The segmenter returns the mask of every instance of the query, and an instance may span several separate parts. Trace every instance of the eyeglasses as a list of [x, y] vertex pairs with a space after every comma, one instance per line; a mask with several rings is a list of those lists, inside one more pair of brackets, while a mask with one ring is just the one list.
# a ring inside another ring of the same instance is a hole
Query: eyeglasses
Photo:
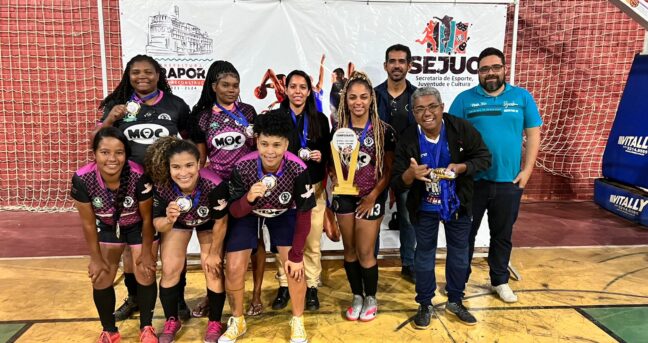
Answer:
[[491, 70], [496, 73], [497, 73], [503, 70], [504, 66], [505, 65], [497, 64], [496, 65], [486, 66], [480, 67], [478, 70], [480, 74], [486, 74], [490, 72]]
[[417, 115], [422, 115], [426, 113], [426, 111], [429, 111], [430, 113], [434, 113], [443, 105], [439, 104], [431, 104], [427, 106], [418, 106], [413, 109], [413, 112]]

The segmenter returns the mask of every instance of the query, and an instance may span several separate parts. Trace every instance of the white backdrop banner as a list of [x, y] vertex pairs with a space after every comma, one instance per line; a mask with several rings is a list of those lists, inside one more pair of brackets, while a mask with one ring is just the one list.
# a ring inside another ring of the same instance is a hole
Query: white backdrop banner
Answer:
[[121, 0], [120, 4], [123, 63], [138, 54], [148, 54], [160, 62], [166, 70], [167, 77], [176, 94], [180, 96], [192, 107], [197, 100], [210, 63], [220, 59], [232, 62], [241, 75], [241, 100], [251, 104], [260, 112], [277, 100], [272, 89], [264, 99], [256, 98], [254, 90], [261, 82], [269, 68], [276, 74], [286, 74], [295, 69], [305, 70], [317, 83], [321, 56], [325, 54], [324, 109], [328, 109], [328, 101], [332, 71], [339, 66], [346, 71], [349, 62], [353, 62], [357, 70], [367, 72], [375, 86], [387, 79], [383, 67], [386, 48], [399, 42], [411, 48], [413, 57], [413, 66], [408, 78], [415, 86], [433, 86], [439, 89], [448, 108], [455, 96], [463, 90], [477, 84], [477, 57], [480, 51], [490, 46], [502, 49], [504, 44], [507, 5], [483, 4], [397, 3], [298, 0], [292, 1], [199, 1], [195, 0], [171, 1], [161, 0], [129, 1]]
[[[345, 70], [351, 61], [357, 70], [367, 72], [376, 87], [387, 78], [383, 66], [386, 48], [399, 42], [412, 50], [413, 65], [407, 78], [416, 86], [432, 86], [439, 89], [447, 109], [460, 91], [478, 84], [477, 57], [485, 47], [495, 47], [503, 50], [505, 36], [507, 5], [498, 4], [365, 2], [297, 0], [291, 1], [204, 1], [193, 0], [173, 1], [159, 0], [129, 1], [121, 0], [120, 4], [123, 65], [136, 54], [147, 54], [155, 58], [166, 70], [166, 75], [175, 93], [193, 107], [199, 97], [202, 85], [210, 65], [217, 60], [229, 60], [241, 74], [241, 101], [252, 104], [260, 113], [278, 100], [272, 89], [265, 98], [255, 97], [255, 90], [271, 69], [274, 74], [286, 74], [295, 69], [305, 70], [317, 83], [321, 57], [325, 54], [323, 107], [327, 113], [332, 71], [339, 67]], [[390, 216], [386, 214], [381, 233], [381, 248], [399, 248], [398, 231], [386, 230]], [[477, 240], [477, 246], [488, 246], [488, 230], [480, 230]], [[341, 250], [342, 244], [330, 242], [324, 235], [322, 248]], [[192, 241], [189, 251], [198, 252], [197, 242]], [[441, 229], [439, 246], [446, 246]]]

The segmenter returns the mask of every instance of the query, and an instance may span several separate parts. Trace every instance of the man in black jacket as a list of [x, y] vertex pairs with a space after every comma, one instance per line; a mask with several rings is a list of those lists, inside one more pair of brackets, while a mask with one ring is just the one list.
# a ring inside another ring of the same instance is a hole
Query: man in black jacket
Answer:
[[462, 304], [465, 287], [465, 277], [469, 263], [469, 236], [471, 228], [471, 201], [473, 194], [473, 173], [489, 168], [491, 161], [491, 156], [479, 133], [468, 121], [455, 117], [443, 112], [444, 107], [439, 92], [434, 88], [418, 88], [412, 95], [413, 111], [417, 124], [405, 131], [397, 145], [391, 186], [398, 192], [409, 191], [406, 203], [416, 234], [417, 246], [414, 263], [416, 276], [416, 301], [420, 304], [414, 323], [417, 328], [425, 328], [429, 326], [436, 281], [434, 272], [439, 222], [444, 221], [447, 244], [446, 274], [448, 301], [446, 311], [456, 316], [465, 324], [474, 325], [477, 321]]

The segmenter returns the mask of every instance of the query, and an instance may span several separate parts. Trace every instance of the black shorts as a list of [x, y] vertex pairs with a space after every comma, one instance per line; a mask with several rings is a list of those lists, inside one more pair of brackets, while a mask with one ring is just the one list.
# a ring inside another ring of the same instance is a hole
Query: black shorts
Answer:
[[[115, 245], [142, 245], [142, 225], [140, 223], [127, 227], [120, 227], [120, 235], [118, 238], [117, 236], [115, 228], [102, 225], [98, 226], [98, 236], [100, 244]], [[154, 241], [158, 239], [158, 234], [155, 234]]]
[[228, 228], [225, 240], [225, 252], [232, 252], [250, 249], [256, 251], [261, 232], [261, 228], [264, 224], [267, 226], [270, 237], [271, 252], [277, 252], [276, 246], [283, 246], [288, 247], [292, 246], [293, 239], [296, 221], [296, 209], [291, 209], [276, 217], [270, 218], [260, 217], [254, 214], [250, 214], [242, 218], [236, 218], [230, 217], [228, 224]]
[[[334, 212], [338, 214], [348, 214], [355, 213], [356, 207], [362, 197], [357, 196], [347, 195], [334, 195], [332, 200], [331, 207]], [[385, 203], [387, 196], [388, 192], [384, 191], [376, 200], [374, 207], [374, 211], [368, 216], [362, 219], [371, 220], [375, 220], [379, 219], [384, 215], [385, 211]]]
[[173, 229], [174, 230], [196, 230], [196, 232], [207, 231], [211, 231], [213, 228], [214, 224], [214, 220], [209, 220], [207, 222], [195, 227], [191, 227], [179, 224], [179, 223], [174, 224]]

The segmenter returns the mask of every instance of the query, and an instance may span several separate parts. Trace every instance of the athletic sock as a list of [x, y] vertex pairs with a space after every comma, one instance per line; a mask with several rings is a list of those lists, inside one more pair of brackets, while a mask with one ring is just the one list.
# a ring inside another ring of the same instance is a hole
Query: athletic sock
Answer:
[[165, 318], [168, 319], [171, 317], [178, 319], [178, 312], [179, 290], [180, 286], [177, 284], [169, 288], [165, 288], [160, 285], [159, 288], [159, 295], [160, 299], [164, 312]]
[[363, 279], [365, 295], [368, 296], [375, 296], [377, 291], [378, 277], [378, 268], [377, 264], [369, 268], [362, 268], [362, 279]]
[[362, 296], [363, 294], [362, 276], [361, 267], [359, 261], [355, 261], [351, 262], [344, 261], [344, 266], [349, 283], [353, 294]]
[[217, 293], [207, 289], [207, 293], [209, 304], [209, 321], [216, 321], [220, 322], [221, 320], [224, 305], [226, 296], [224, 292]]
[[151, 326], [152, 324], [153, 313], [157, 296], [157, 285], [155, 281], [151, 285], [146, 285], [137, 284], [138, 293], [138, 304], [140, 311], [140, 330], [146, 326]]
[[124, 276], [124, 283], [126, 287], [128, 292], [128, 296], [133, 298], [137, 297], [137, 283], [136, 278], [134, 273], [126, 273], [125, 271]]
[[115, 323], [115, 318], [114, 314], [116, 302], [115, 295], [114, 286], [109, 287], [104, 289], [98, 290], [93, 288], [93, 299], [98, 312], [101, 323], [103, 327], [103, 331], [113, 332], [117, 332], [118, 330]]

